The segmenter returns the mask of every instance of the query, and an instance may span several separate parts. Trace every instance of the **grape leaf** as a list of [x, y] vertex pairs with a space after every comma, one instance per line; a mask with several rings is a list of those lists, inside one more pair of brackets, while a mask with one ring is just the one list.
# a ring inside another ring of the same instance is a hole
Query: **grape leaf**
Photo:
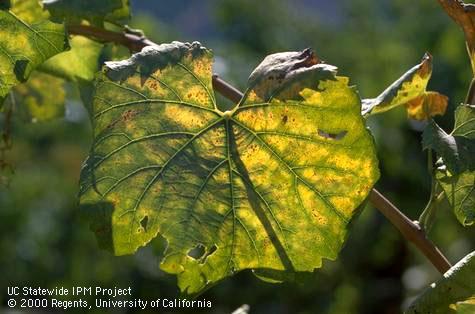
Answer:
[[63, 25], [50, 22], [46, 20], [41, 10], [39, 3], [30, 1], [12, 1], [12, 8], [8, 11], [0, 11], [0, 102], [1, 104], [12, 87], [22, 82], [26, 81], [31, 72], [39, 65], [52, 56], [68, 49], [68, 43], [65, 31]]
[[[422, 95], [417, 97], [406, 103], [406, 107], [409, 118], [421, 121], [426, 120], [433, 116], [438, 115], [444, 115], [448, 104], [448, 97], [445, 96], [437, 92], [430, 91], [425, 93]], [[427, 112], [431, 113], [428, 116]]]
[[82, 36], [73, 36], [70, 40], [71, 50], [57, 55], [48, 60], [39, 67], [39, 70], [70, 82], [77, 86], [82, 100], [88, 111], [92, 105], [90, 94], [93, 88], [93, 82], [96, 74], [100, 67], [100, 57], [103, 49], [103, 45], [87, 38]]
[[423, 294], [419, 296], [406, 312], [406, 314], [417, 313], [446, 314], [449, 313], [474, 313], [465, 311], [473, 307], [473, 299], [475, 296], [475, 251], [465, 257], [444, 274], [443, 278], [437, 282], [432, 284]]
[[[15, 101], [24, 105], [19, 109], [20, 113], [24, 113], [27, 118], [35, 122], [45, 121], [65, 116], [66, 88], [74, 88], [77, 86], [81, 92], [92, 85], [95, 75], [99, 68], [99, 56], [103, 45], [81, 36], [73, 36], [70, 40], [71, 50], [56, 55], [49, 59], [38, 67], [30, 76], [27, 82], [20, 84], [13, 88], [12, 93]], [[87, 108], [90, 103], [85, 103]], [[51, 93], [52, 89], [56, 92]], [[74, 84], [67, 84], [71, 82]], [[8, 102], [9, 98], [5, 100]]]
[[445, 195], [457, 218], [463, 226], [472, 226], [475, 222], [475, 171], [467, 171], [460, 174], [452, 174], [442, 167], [436, 171], [435, 176], [445, 193]]
[[455, 120], [454, 129], [451, 135], [463, 137], [471, 140], [475, 140], [475, 105], [461, 105], [456, 109], [455, 116]]
[[424, 131], [422, 144], [424, 149], [434, 149], [442, 159], [448, 170], [453, 174], [459, 174], [465, 171], [471, 171], [475, 170], [475, 106], [467, 105], [462, 105], [458, 106], [455, 112], [455, 124], [454, 129], [451, 134], [448, 134], [433, 121], [430, 122]]
[[445, 114], [448, 103], [448, 98], [441, 94], [433, 91], [427, 92], [426, 88], [432, 73], [432, 56], [426, 53], [421, 62], [412, 68], [391, 85], [376, 98], [368, 99], [363, 99], [362, 104], [362, 114], [366, 116], [373, 114], [381, 113], [392, 109], [398, 106], [404, 105], [407, 109], [408, 117], [417, 120], [425, 120], [432, 116]]
[[467, 105], [459, 105], [455, 112], [455, 123], [454, 130], [449, 135], [432, 120], [423, 132], [423, 145], [424, 149], [434, 149], [441, 158], [441, 163], [436, 172], [435, 177], [442, 187], [449, 203], [453, 209], [458, 219], [464, 226], [473, 225], [475, 221], [475, 106]]
[[[64, 80], [54, 76], [43, 73], [38, 71], [34, 71], [27, 82], [16, 86], [12, 91], [15, 101], [22, 104], [30, 119], [35, 122], [45, 121], [60, 117], [64, 117], [65, 109], [66, 93], [64, 87]], [[50, 92], [54, 89], [54, 93]], [[7, 102], [9, 101], [7, 97]]]
[[71, 49], [70, 50], [57, 55], [48, 60], [39, 67], [41, 71], [60, 77], [71, 82], [88, 81], [93, 81], [97, 72], [100, 67], [99, 59], [101, 51], [103, 45], [87, 38], [82, 36], [73, 36], [70, 40]]
[[472, 67], [473, 73], [475, 74], [475, 4], [466, 4], [460, 0], [446, 0], [444, 1], [439, 1], [439, 2], [447, 13], [462, 29], [465, 35], [466, 42], [469, 55]]
[[80, 202], [92, 220], [91, 227], [95, 231], [101, 246], [111, 249], [118, 255], [131, 254], [160, 234], [169, 242], [160, 268], [178, 276], [178, 284], [183, 293], [196, 294], [236, 272], [246, 269], [293, 272], [310, 272], [322, 265], [322, 258], [335, 259], [346, 238], [348, 224], [379, 176], [373, 140], [360, 113], [360, 100], [355, 89], [348, 86], [348, 78], [335, 76], [336, 67], [317, 63], [313, 53], [308, 51], [278, 54], [267, 57], [251, 76], [249, 89], [238, 107], [224, 113], [218, 109], [212, 87], [212, 53], [198, 43], [173, 43], [148, 48], [124, 61], [106, 63], [103, 74], [97, 79], [93, 112], [94, 142], [81, 174]]
[[87, 20], [94, 23], [101, 23], [104, 21], [115, 23], [126, 23], [130, 17], [129, 0], [103, 0], [99, 1], [95, 0], [43, 0], [44, 8], [50, 12], [52, 21], [61, 22], [65, 20], [68, 22], [79, 22], [82, 20]]
[[433, 121], [431, 121], [424, 130], [423, 137], [423, 149], [434, 149], [443, 159], [444, 163], [449, 171], [454, 174], [459, 174], [468, 170], [475, 170], [475, 141], [462, 136], [449, 135]]

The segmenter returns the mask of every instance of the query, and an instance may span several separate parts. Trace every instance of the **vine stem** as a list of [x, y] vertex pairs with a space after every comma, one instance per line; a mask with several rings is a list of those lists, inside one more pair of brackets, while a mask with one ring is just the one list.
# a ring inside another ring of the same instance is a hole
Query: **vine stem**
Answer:
[[[406, 216], [394, 205], [375, 189], [372, 189], [369, 195], [369, 200], [375, 208], [379, 210], [401, 233], [407, 240], [415, 245], [428, 259], [442, 275], [452, 266], [447, 259], [441, 252], [428, 238], [418, 223], [412, 221]], [[143, 47], [157, 44], [151, 41], [144, 36], [137, 35], [136, 33], [131, 33], [126, 30], [122, 33], [107, 30], [91, 26], [83, 25], [72, 25], [67, 27], [70, 34], [80, 35], [92, 38], [101, 41], [112, 42], [126, 46], [132, 51], [140, 51]], [[212, 79], [213, 89], [225, 97], [236, 103], [240, 101], [244, 94], [222, 79], [217, 75], [213, 75]]]
[[447, 258], [442, 253], [437, 246], [436, 246], [427, 238], [426, 234], [419, 224], [412, 221], [406, 216], [394, 205], [388, 200], [378, 191], [376, 189], [372, 189], [369, 196], [369, 199], [373, 206], [379, 210], [401, 233], [408, 241], [413, 243], [428, 259], [437, 269], [442, 274], [450, 269], [451, 265]]
[[93, 26], [85, 25], [68, 25], [67, 28], [69, 34], [76, 35], [80, 35], [97, 40], [103, 42], [113, 42], [122, 45], [126, 47], [131, 51], [135, 52], [139, 51], [146, 46], [157, 45], [144, 36], [141, 36], [136, 33], [132, 33], [127, 31], [127, 29], [124, 29], [124, 32], [119, 32], [111, 31], [101, 28]]

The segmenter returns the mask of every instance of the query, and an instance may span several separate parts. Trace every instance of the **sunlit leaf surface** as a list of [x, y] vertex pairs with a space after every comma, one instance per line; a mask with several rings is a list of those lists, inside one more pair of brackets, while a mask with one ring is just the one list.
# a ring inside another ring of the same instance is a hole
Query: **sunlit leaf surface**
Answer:
[[120, 255], [132, 253], [160, 234], [169, 242], [160, 268], [178, 276], [178, 284], [184, 293], [195, 294], [244, 268], [287, 272], [310, 272], [322, 265], [322, 258], [335, 259], [346, 238], [349, 223], [379, 176], [373, 140], [360, 113], [360, 102], [356, 90], [348, 86], [348, 78], [335, 76], [336, 68], [319, 63], [311, 51], [286, 53], [269, 56], [252, 74], [248, 91], [238, 107], [226, 112], [218, 111], [212, 87], [212, 53], [198, 43], [188, 44], [175, 42], [148, 48], [124, 61], [108, 63], [97, 81], [93, 111], [94, 143], [82, 170], [80, 201], [92, 220], [91, 228], [97, 233], [100, 244]]
[[460, 261], [444, 274], [443, 278], [433, 284], [420, 296], [416, 300], [407, 311], [406, 314], [426, 313], [437, 314], [448, 314], [452, 313], [457, 314], [473, 313], [475, 293], [475, 252], [472, 252]]
[[40, 70], [67, 80], [72, 82], [93, 81], [96, 73], [99, 69], [99, 58], [102, 47], [102, 44], [101, 44], [82, 36], [73, 36], [70, 40], [71, 49], [70, 50], [57, 55], [51, 58], [41, 65]]

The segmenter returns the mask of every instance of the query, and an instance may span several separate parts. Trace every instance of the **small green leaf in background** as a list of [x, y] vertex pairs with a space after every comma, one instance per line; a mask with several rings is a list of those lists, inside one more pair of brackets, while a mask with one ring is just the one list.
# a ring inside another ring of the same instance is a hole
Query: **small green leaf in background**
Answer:
[[39, 68], [41, 71], [73, 83], [79, 90], [81, 99], [85, 106], [89, 111], [92, 106], [92, 92], [95, 75], [100, 68], [100, 57], [103, 49], [103, 45], [99, 43], [82, 36], [72, 36], [70, 40], [71, 50], [57, 55], [42, 64]]
[[436, 314], [448, 314], [452, 313], [457, 314], [473, 313], [475, 293], [475, 251], [465, 257], [444, 274], [443, 278], [433, 284], [420, 296], [416, 300], [409, 308], [405, 314], [427, 313]]
[[432, 120], [423, 132], [423, 145], [424, 149], [433, 149], [441, 158], [442, 165], [439, 166], [436, 172], [435, 177], [443, 188], [448, 201], [452, 207], [458, 219], [464, 226], [473, 225], [475, 221], [475, 106], [467, 105], [462, 105], [457, 107], [455, 114], [455, 123], [454, 130], [449, 135]]
[[420, 120], [426, 120], [431, 117], [437, 115], [444, 115], [448, 102], [448, 98], [440, 93], [431, 91], [425, 91], [432, 73], [432, 57], [427, 53], [420, 63], [408, 71], [384, 91], [377, 97], [372, 99], [363, 99], [362, 104], [362, 115], [367, 116], [373, 114], [381, 113], [402, 105], [406, 106], [409, 118]]
[[68, 43], [65, 31], [63, 25], [50, 22], [46, 20], [44, 14], [38, 2], [29, 0], [25, 1], [12, 1], [12, 8], [8, 11], [0, 10], [0, 38], [2, 39], [0, 43], [0, 102], [1, 104], [11, 88], [20, 83], [26, 81], [32, 71], [46, 60], [51, 57], [68, 49]]
[[40, 122], [60, 117], [64, 117], [65, 109], [66, 93], [64, 87], [64, 80], [38, 71], [34, 71], [27, 82], [16, 86], [12, 91], [15, 99], [15, 102], [23, 104], [28, 113], [30, 119], [34, 122]]
[[95, 24], [102, 24], [103, 21], [122, 24], [126, 23], [130, 17], [129, 0], [103, 0], [99, 1], [95, 0], [43, 0], [44, 9], [50, 12], [52, 21], [61, 22], [65, 21], [78, 23], [82, 20], [87, 20]]
[[[103, 74], [97, 79], [92, 117], [94, 128], [94, 142], [81, 174], [80, 203], [92, 220], [91, 227], [96, 233], [101, 246], [111, 249], [117, 254], [131, 254], [160, 234], [169, 242], [160, 268], [178, 276], [178, 285], [184, 294], [196, 294], [225, 278], [244, 269], [262, 270], [264, 275], [273, 279], [274, 274], [310, 272], [322, 265], [322, 258], [335, 260], [347, 236], [348, 226], [379, 176], [374, 143], [361, 115], [361, 103], [355, 88], [348, 86], [348, 78], [335, 76], [336, 67], [321, 64], [310, 50], [268, 56], [253, 74], [244, 100], [231, 111], [221, 112], [218, 108], [212, 86], [212, 53], [198, 43], [173, 43], [147, 48], [127, 60], [107, 63]], [[284, 60], [284, 67], [272, 60]]]
[[57, 55], [51, 58], [40, 66], [41, 71], [57, 76], [72, 82], [80, 82], [93, 81], [97, 72], [100, 69], [99, 58], [103, 45], [99, 43], [82, 36], [73, 36], [70, 40], [71, 49], [70, 50]]

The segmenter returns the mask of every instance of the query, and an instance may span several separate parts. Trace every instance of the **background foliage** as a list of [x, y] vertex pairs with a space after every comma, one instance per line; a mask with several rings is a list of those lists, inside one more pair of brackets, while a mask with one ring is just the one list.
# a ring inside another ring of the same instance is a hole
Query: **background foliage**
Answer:
[[[463, 35], [435, 1], [384, 0], [300, 1], [266, 1], [234, 0], [189, 2], [182, 0], [167, 3], [132, 1], [132, 27], [143, 29], [152, 40], [159, 42], [199, 40], [214, 50], [216, 58], [215, 71], [242, 89], [251, 70], [269, 53], [313, 47], [320, 57], [332, 64], [338, 65], [340, 74], [350, 77], [364, 98], [374, 97], [420, 59], [427, 50], [434, 56], [434, 67], [429, 89], [438, 91], [450, 97], [449, 114], [436, 122], [448, 131], [453, 127], [453, 107], [462, 101], [471, 77], [470, 67], [463, 42]], [[7, 164], [1, 171], [0, 205], [0, 269], [4, 270], [0, 283], [1, 293], [5, 293], [8, 285], [70, 286], [75, 285], [132, 286], [136, 297], [150, 299], [177, 296], [175, 277], [162, 273], [157, 266], [164, 244], [158, 239], [134, 256], [116, 257], [98, 249], [94, 235], [80, 219], [76, 196], [80, 166], [91, 144], [91, 128], [77, 91], [67, 82], [60, 82], [66, 85], [66, 109], [63, 118], [32, 123], [25, 103], [18, 101], [15, 107], [17, 114], [11, 128], [13, 145], [6, 158], [16, 172], [14, 176], [9, 175], [11, 167]], [[229, 312], [244, 303], [250, 304], [253, 313], [399, 313], [421, 289], [438, 277], [436, 272], [398, 233], [379, 213], [369, 206], [353, 226], [352, 235], [337, 262], [325, 262], [324, 267], [300, 284], [271, 285], [257, 280], [248, 272], [244, 272], [205, 293], [202, 297], [212, 300], [215, 313]], [[407, 120], [404, 108], [398, 109], [369, 119], [377, 143], [382, 174], [377, 187], [391, 198], [408, 216], [415, 219], [429, 196], [430, 180], [425, 164], [425, 155], [421, 153], [421, 125]], [[450, 211], [441, 211], [430, 236], [454, 263], [475, 247], [475, 232], [473, 228], [463, 228]], [[6, 116], [0, 115], [0, 125], [4, 128]], [[118, 48], [110, 47], [101, 54], [109, 54]], [[0, 295], [2, 305], [7, 295]]]

